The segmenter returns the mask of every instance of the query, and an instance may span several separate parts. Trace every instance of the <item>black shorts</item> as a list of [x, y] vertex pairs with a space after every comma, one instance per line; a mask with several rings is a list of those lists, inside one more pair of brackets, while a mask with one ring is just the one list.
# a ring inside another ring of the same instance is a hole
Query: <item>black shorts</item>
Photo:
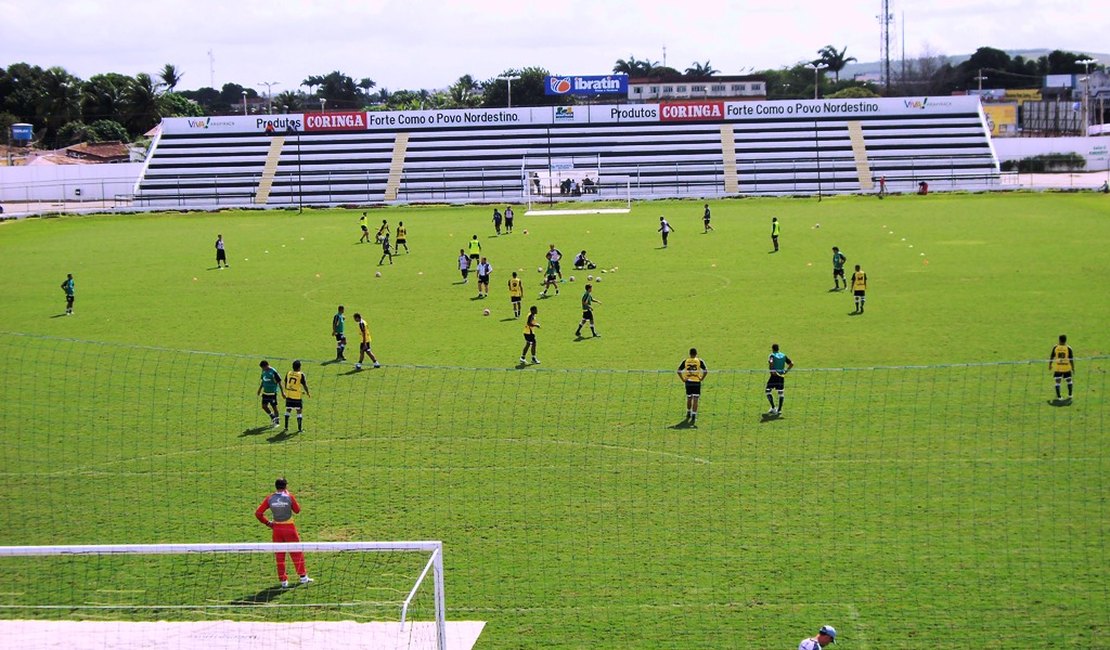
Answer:
[[1057, 371], [1053, 373], [1054, 378], [1072, 378], [1072, 371]]
[[67, 295], [66, 297], [66, 301], [67, 305], [72, 306], [76, 297], [73, 295]]
[[489, 275], [478, 275], [478, 281], [479, 283], [488, 284], [489, 282]]
[[685, 381], [685, 388], [687, 396], [700, 396], [701, 382], [699, 381]]
[[285, 398], [285, 406], [288, 410], [290, 408], [294, 408], [301, 409], [303, 406], [302, 399], [297, 399]]
[[834, 277], [838, 277], [843, 278], [845, 277], [845, 273], [843, 268], [839, 269], [834, 268], [833, 273]]
[[593, 322], [594, 318], [592, 310], [583, 310], [582, 315], [583, 320], [588, 320]]
[[261, 397], [261, 402], [262, 406], [270, 405], [275, 407], [276, 410], [277, 404], [277, 394], [275, 393], [271, 394], [263, 393]]
[[341, 342], [345, 341], [345, 334], [341, 333], [335, 333], [334, 336], [337, 342]]
[[854, 290], [854, 295], [858, 297], [864, 297], [865, 295], [865, 290]]
[[469, 259], [473, 261], [476, 265], [477, 263], [480, 259], [480, 255], [474, 254], [469, 255]]
[[536, 341], [535, 334], [524, 333], [523, 335], [526, 342], [530, 343], [534, 343]]
[[226, 251], [224, 250], [219, 250], [219, 248], [216, 252], [216, 260], [219, 261], [226, 261]]
[[521, 296], [511, 296], [510, 301], [511, 299], [511, 303], [519, 303], [523, 300]]
[[766, 389], [776, 389], [780, 390], [784, 389], [785, 377], [778, 374], [771, 374], [766, 384]]
[[407, 244], [407, 239], [403, 238], [400, 238], [395, 241], [396, 245]]
[[368, 342], [360, 342], [360, 351], [368, 353], [371, 351], [371, 344]]
[[368, 227], [366, 226], [361, 226], [361, 230], [365, 233], [368, 233]]
[[513, 221], [514, 217], [506, 217], [504, 221], [506, 226], [510, 227], [513, 225]]

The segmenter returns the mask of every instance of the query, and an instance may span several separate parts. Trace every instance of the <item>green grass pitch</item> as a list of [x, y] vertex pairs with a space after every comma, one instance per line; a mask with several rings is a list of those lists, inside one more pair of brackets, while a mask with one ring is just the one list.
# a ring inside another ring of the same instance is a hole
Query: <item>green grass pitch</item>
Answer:
[[[489, 621], [478, 647], [790, 647], [825, 622], [840, 629], [839, 647], [1002, 647], [1021, 640], [1042, 647], [1095, 647], [1108, 633], [1106, 359], [1080, 362], [1075, 403], [1054, 409], [1047, 364], [953, 366], [1046, 358], [1057, 334], [1066, 333], [1080, 358], [1110, 354], [1110, 203], [1095, 193], [712, 201], [714, 232], [702, 233], [702, 201], [643, 202], [621, 215], [517, 216], [516, 233], [496, 237], [488, 207], [421, 207], [372, 210], [369, 223], [405, 221], [412, 251], [379, 268], [380, 247], [358, 241], [357, 210], [258, 211], [34, 219], [0, 224], [6, 281], [0, 285], [0, 331], [0, 345], [7, 361], [9, 401], [0, 416], [6, 505], [0, 520], [5, 544], [266, 541], [251, 512], [280, 472], [307, 509], [299, 524], [305, 540], [443, 539], [446, 550], [449, 619]], [[261, 357], [286, 370], [289, 358], [305, 359], [311, 389], [303, 435], [275, 436], [266, 431], [254, 394]], [[349, 360], [357, 356], [352, 315], [367, 315], [383, 369], [352, 374], [350, 364], [321, 364], [335, 356], [329, 321], [339, 303], [348, 309]], [[525, 306], [539, 306], [539, 366], [518, 367], [522, 322], [512, 319], [505, 281], [518, 268], [525, 283]], [[697, 429], [681, 428], [685, 402], [674, 369], [693, 345], [710, 367]], [[794, 359], [783, 419], [764, 421], [763, 367], [773, 341]], [[850, 291], [831, 292], [831, 249], [835, 244], [869, 275], [867, 311], [855, 317]], [[455, 258], [475, 233], [494, 268], [490, 298], [476, 299], [476, 279], [460, 285]], [[595, 288], [598, 338], [574, 339], [584, 275], [605, 270]], [[543, 255], [552, 242], [565, 254], [560, 296], [539, 299]], [[64, 318], [60, 283], [70, 271], [77, 282], [76, 316]], [[218, 232], [226, 239], [231, 269], [215, 271], [213, 243]], [[598, 265], [596, 271], [570, 271], [570, 260], [583, 248]], [[655, 229], [661, 213], [676, 227], [665, 250]], [[782, 222], [781, 252], [771, 253], [770, 217]], [[21, 589], [49, 591], [53, 584], [16, 578]], [[261, 563], [259, 587], [273, 582], [271, 565]]]

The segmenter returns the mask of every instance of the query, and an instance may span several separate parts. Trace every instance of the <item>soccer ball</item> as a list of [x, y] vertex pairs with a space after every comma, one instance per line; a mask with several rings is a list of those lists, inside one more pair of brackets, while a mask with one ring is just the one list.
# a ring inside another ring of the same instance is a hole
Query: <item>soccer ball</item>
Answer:
[[573, 276], [569, 276], [568, 279], [570, 282], [574, 282], [575, 281], [575, 277]]
[[528, 230], [526, 228], [524, 231], [523, 229], [523, 234], [526, 235], [528, 234]]
[[490, 315], [490, 311], [488, 308], [483, 310], [483, 316], [488, 316]]
[[596, 276], [594, 281], [600, 283], [603, 279], [601, 276]]
[[608, 270], [604, 269], [602, 269], [602, 273], [608, 273]]
[[538, 273], [542, 273], [543, 271], [542, 267], [537, 267], [537, 271]]
[[379, 271], [375, 273], [375, 277], [382, 277], [382, 275], [380, 271]]
[[818, 222], [816, 225], [815, 223], [815, 228], [819, 229], [820, 228], [820, 224]]
[[594, 276], [592, 275], [588, 275], [587, 278], [588, 281], [592, 281], [594, 280]]

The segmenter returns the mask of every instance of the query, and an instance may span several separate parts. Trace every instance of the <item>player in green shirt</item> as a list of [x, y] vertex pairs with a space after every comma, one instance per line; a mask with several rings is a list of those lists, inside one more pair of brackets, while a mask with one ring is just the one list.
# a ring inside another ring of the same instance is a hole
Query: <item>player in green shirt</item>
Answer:
[[832, 249], [833, 254], [832, 259], [833, 269], [834, 287], [833, 291], [840, 291], [840, 281], [844, 280], [844, 289], [848, 289], [848, 284], [844, 272], [844, 265], [847, 260], [846, 256], [840, 252], [839, 248], [835, 246]]
[[277, 402], [277, 395], [280, 391], [284, 398], [284, 392], [281, 385], [281, 379], [277, 371], [269, 365], [266, 360], [262, 360], [259, 365], [261, 369], [260, 385], [256, 394], [261, 396], [261, 406], [270, 418], [273, 428], [279, 427], [279, 414]]
[[595, 338], [600, 336], [595, 329], [592, 308], [593, 304], [600, 304], [600, 301], [595, 299], [592, 293], [592, 285], [588, 283], [585, 287], [585, 291], [581, 298], [582, 310], [582, 319], [576, 331], [576, 337], [581, 338], [581, 332], [582, 326], [588, 322], [592, 333]]
[[336, 341], [336, 357], [335, 361], [345, 361], [344, 351], [346, 343], [345, 332], [345, 322], [344, 307], [340, 304], [337, 309], [337, 313], [333, 316], [332, 333]]

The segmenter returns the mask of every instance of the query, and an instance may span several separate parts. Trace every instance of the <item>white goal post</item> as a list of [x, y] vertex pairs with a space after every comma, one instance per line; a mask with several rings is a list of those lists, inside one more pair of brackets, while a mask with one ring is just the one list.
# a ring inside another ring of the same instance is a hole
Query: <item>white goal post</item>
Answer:
[[[75, 562], [97, 579], [121, 573], [128, 579], [141, 582], [144, 577], [135, 575], [149, 571], [153, 577], [159, 575], [158, 561], [162, 561], [179, 573], [183, 583], [193, 573], [209, 571], [218, 574], [221, 588], [233, 575], [241, 589], [243, 582], [253, 583], [252, 589], [267, 581], [271, 591], [284, 591], [288, 596], [297, 591], [294, 575], [294, 589], [284, 590], [274, 586], [273, 559], [264, 562], [265, 573], [260, 573], [261, 563], [254, 553], [304, 553], [314, 582], [302, 593], [336, 593], [334, 585], [340, 582], [339, 569], [329, 573], [329, 568], [339, 566], [344, 557], [354, 562], [355, 568], [342, 577], [343, 585], [355, 587], [366, 586], [365, 556], [353, 557], [352, 553], [426, 553], [427, 560], [406, 561], [405, 579], [415, 579], [411, 589], [391, 587], [385, 605], [400, 607], [400, 630], [391, 629], [390, 636], [399, 637], [410, 633], [414, 624], [420, 624], [432, 648], [447, 650], [442, 541], [332, 541], [289, 544], [170, 544], [59, 546], [0, 546], [0, 562], [45, 561], [46, 565], [30, 568], [23, 580], [69, 582], [73, 576], [60, 576], [52, 562]], [[56, 602], [44, 601], [32, 593], [25, 602], [7, 593], [0, 600], [0, 627], [5, 638], [20, 630], [8, 626], [44, 624], [42, 620], [12, 621], [15, 617], [40, 619], [51, 610], [64, 617], [78, 610], [156, 610], [160, 612], [194, 609], [228, 611], [235, 607], [235, 603], [212, 603], [212, 597], [204, 596], [201, 605], [175, 605], [171, 598], [151, 596], [156, 602], [107, 605], [77, 595], [68, 603], [63, 596]], [[418, 623], [408, 620], [417, 592], [423, 593], [422, 609], [434, 604], [434, 622]], [[420, 589], [431, 573], [434, 603], [427, 603], [426, 592]], [[315, 636], [320, 637], [320, 629], [345, 623], [316, 621]], [[222, 563], [220, 557], [237, 556], [251, 567], [241, 569], [233, 559]], [[137, 562], [122, 571], [110, 562], [122, 560]], [[307, 609], [325, 607], [331, 604], [310, 601], [301, 606]], [[78, 622], [63, 621], [72, 626], [94, 626], [95, 622], [87, 622], [78, 617]], [[0, 563], [0, 568], [14, 570], [19, 575], [19, 566], [5, 566]], [[162, 620], [138, 624], [179, 624]], [[393, 573], [394, 566], [383, 566], [382, 573]], [[99, 563], [109, 563], [104, 567], [82, 567]], [[96, 558], [88, 563], [80, 558], [89, 556]], [[341, 644], [327, 644], [321, 647], [337, 648]], [[240, 624], [266, 624], [252, 621]], [[42, 634], [41, 627], [32, 633]]]

